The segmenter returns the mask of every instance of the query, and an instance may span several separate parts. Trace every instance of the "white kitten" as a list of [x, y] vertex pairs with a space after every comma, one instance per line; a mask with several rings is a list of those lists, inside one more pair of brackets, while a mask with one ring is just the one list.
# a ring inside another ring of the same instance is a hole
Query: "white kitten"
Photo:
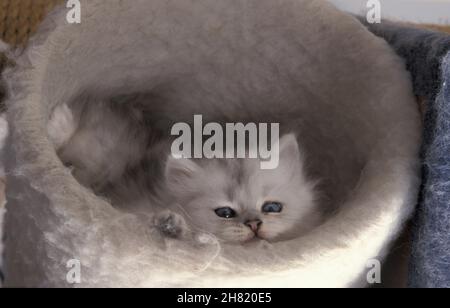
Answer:
[[169, 157], [166, 168], [167, 187], [181, 213], [194, 228], [214, 235], [221, 240], [228, 242], [244, 243], [256, 238], [272, 241], [280, 241], [297, 237], [309, 231], [318, 225], [321, 220], [321, 213], [316, 202], [315, 183], [306, 178], [302, 157], [295, 135], [286, 135], [280, 141], [280, 163], [278, 168], [273, 170], [260, 170], [260, 161], [256, 159], [226, 159], [200, 160], [176, 159]]
[[[169, 207], [184, 217], [188, 225], [199, 231], [209, 233], [226, 242], [242, 243], [258, 238], [270, 241], [279, 241], [297, 237], [311, 230], [320, 223], [322, 215], [316, 201], [315, 183], [307, 179], [305, 174], [303, 158], [295, 136], [291, 134], [280, 139], [280, 162], [278, 168], [271, 170], [261, 170], [259, 159], [204, 159], [200, 160], [174, 159], [170, 154], [166, 163], [162, 157], [166, 157], [169, 152], [169, 143], [164, 141], [149, 147], [145, 143], [148, 133], [137, 131], [138, 125], [132, 127], [130, 114], [122, 116], [105, 105], [98, 104], [83, 111], [84, 120], [78, 123], [71, 111], [66, 105], [56, 108], [48, 126], [50, 138], [59, 151], [62, 162], [74, 166], [74, 175], [78, 181], [110, 199], [114, 206], [132, 212], [147, 211], [162, 212], [155, 217], [154, 223], [165, 234], [172, 237], [181, 236], [187, 228], [182, 219], [173, 213], [167, 212]], [[137, 123], [143, 120], [138, 115]]]

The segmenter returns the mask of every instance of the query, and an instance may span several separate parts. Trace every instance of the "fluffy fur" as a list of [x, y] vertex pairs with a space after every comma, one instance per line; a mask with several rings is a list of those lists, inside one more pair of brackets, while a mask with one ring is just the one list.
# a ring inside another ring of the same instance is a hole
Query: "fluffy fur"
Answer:
[[[287, 135], [280, 140], [280, 165], [275, 170], [260, 170], [259, 160], [203, 160], [199, 162], [184, 159], [178, 160], [170, 157], [166, 168], [169, 191], [174, 203], [179, 206], [175, 210], [179, 210], [196, 229], [212, 234], [223, 241], [239, 243], [245, 243], [257, 237], [264, 240], [275, 241], [292, 239], [300, 236], [318, 225], [321, 215], [321, 211], [317, 203], [313, 182], [307, 179], [303, 166], [304, 162], [294, 135]], [[280, 202], [283, 210], [279, 213], [263, 213], [262, 208], [266, 202]], [[221, 208], [230, 208], [236, 213], [236, 217], [228, 218], [219, 217], [214, 211]], [[252, 221], [260, 224], [255, 231], [251, 225]]]
[[448, 265], [450, 252], [450, 245], [448, 241], [450, 230], [450, 163], [448, 154], [450, 150], [449, 140], [450, 128], [449, 120], [450, 110], [450, 54], [446, 55], [442, 64], [443, 86], [434, 104], [430, 106], [429, 114], [436, 114], [435, 120], [428, 122], [431, 132], [429, 141], [429, 146], [425, 148], [425, 177], [422, 203], [417, 216], [417, 224], [415, 230], [413, 246], [413, 257], [412, 261], [410, 283], [411, 287], [450, 288], [450, 269]]
[[[305, 173], [304, 159], [294, 134], [286, 135], [279, 142], [279, 166], [274, 170], [261, 170], [259, 159], [221, 159], [205, 160], [174, 159], [169, 151], [170, 140], [147, 145], [150, 133], [144, 124], [145, 118], [140, 110], [136, 109], [132, 114], [113, 110], [111, 104], [99, 103], [82, 110], [77, 119], [67, 105], [59, 105], [51, 116], [47, 125], [49, 136], [65, 165], [70, 167], [74, 176], [81, 184], [86, 185], [110, 200], [115, 207], [125, 211], [155, 213], [162, 211], [161, 217], [156, 218], [156, 225], [161, 227], [162, 232], [172, 237], [187, 232], [184, 228], [186, 222], [176, 218], [175, 214], [167, 214], [168, 208], [185, 217], [192, 227], [217, 237], [222, 241], [238, 243], [245, 243], [255, 238], [272, 241], [287, 240], [300, 236], [318, 225], [322, 212], [318, 204], [314, 183], [308, 179]], [[262, 210], [264, 203], [277, 201], [283, 206], [280, 213], [264, 214]], [[231, 208], [237, 213], [236, 217], [226, 219], [218, 217], [214, 210], [225, 207]], [[261, 224], [256, 231], [251, 228], [251, 221], [257, 221]], [[122, 124], [119, 135], [114, 134], [117, 123]], [[139, 131], [130, 124], [138, 122]], [[153, 170], [146, 167], [154, 165]]]
[[[373, 36], [357, 20], [338, 11], [325, 1], [313, 0], [177, 1], [109, 0], [82, 1], [83, 22], [75, 27], [66, 23], [64, 9], [49, 18], [28, 50], [16, 58], [17, 68], [8, 73], [9, 111], [14, 143], [8, 155], [8, 168], [13, 170], [9, 178], [7, 228], [15, 237], [6, 241], [6, 286], [67, 286], [65, 261], [76, 258], [83, 262], [82, 286], [240, 286], [339, 286], [364, 285], [367, 259], [382, 257], [412, 211], [416, 199], [418, 184], [418, 154], [420, 142], [420, 120], [409, 76], [402, 62], [384, 41]], [[323, 179], [321, 186], [326, 202], [338, 211], [317, 229], [300, 238], [274, 243], [260, 243], [250, 247], [231, 246], [219, 243], [201, 233], [186, 241], [164, 238], [148, 229], [149, 217], [132, 215], [118, 211], [109, 203], [78, 184], [59, 160], [46, 133], [47, 118], [56, 106], [63, 103], [80, 104], [89, 101], [108, 101], [135, 94], [152, 108], [152, 126], [157, 131], [166, 131], [172, 122], [189, 121], [194, 113], [203, 114], [206, 122], [217, 119], [226, 122], [282, 122], [285, 132], [296, 132], [307, 156], [312, 177]]]

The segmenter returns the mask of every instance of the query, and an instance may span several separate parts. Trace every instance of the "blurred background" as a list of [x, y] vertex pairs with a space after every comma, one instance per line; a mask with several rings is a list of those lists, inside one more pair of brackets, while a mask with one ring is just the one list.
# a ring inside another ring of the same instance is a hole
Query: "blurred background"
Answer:
[[[381, 4], [382, 16], [384, 18], [400, 21], [425, 24], [450, 25], [450, 0], [378, 0]], [[366, 15], [368, 0], [328, 0], [344, 10], [363, 15]]]
[[[12, 45], [20, 45], [25, 43], [30, 35], [34, 32], [37, 26], [47, 12], [57, 4], [66, 2], [64, 0], [0, 0], [0, 39], [1, 39]], [[382, 18], [421, 24], [426, 24], [427, 27], [450, 32], [450, 0], [380, 0], [382, 12]], [[370, 0], [328, 0], [335, 4], [340, 8], [347, 11], [363, 15], [367, 15], [367, 2]]]

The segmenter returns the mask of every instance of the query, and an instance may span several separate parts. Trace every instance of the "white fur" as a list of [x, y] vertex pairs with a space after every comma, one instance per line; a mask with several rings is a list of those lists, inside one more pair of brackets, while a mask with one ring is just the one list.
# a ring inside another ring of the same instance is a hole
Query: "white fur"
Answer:
[[[6, 286], [65, 286], [66, 261], [77, 257], [83, 264], [82, 286], [296, 287], [307, 286], [338, 287], [364, 285], [367, 259], [382, 258], [413, 209], [418, 191], [418, 156], [420, 141], [420, 121], [409, 76], [402, 62], [384, 41], [371, 35], [357, 20], [338, 11], [323, 0], [257, 0], [235, 1], [218, 0], [150, 1], [145, 0], [111, 1], [82, 1], [83, 15], [82, 24], [75, 26], [67, 24], [64, 10], [49, 17], [26, 53], [17, 58], [18, 67], [7, 76], [11, 97], [8, 102], [15, 144], [16, 171], [9, 179], [22, 184], [10, 186], [9, 195], [21, 197], [8, 202], [9, 232], [16, 237], [6, 243]], [[287, 130], [298, 132], [314, 174], [324, 179], [323, 188], [328, 194], [330, 205], [340, 210], [321, 227], [302, 238], [271, 244], [260, 242], [251, 247], [219, 246], [213, 241], [204, 242], [163, 239], [148, 229], [148, 217], [125, 214], [114, 209], [106, 202], [78, 184], [59, 161], [45, 130], [48, 116], [57, 105], [89, 93], [102, 99], [109, 95], [150, 91], [158, 95], [147, 101], [154, 109], [155, 118], [169, 114], [173, 121], [184, 120], [193, 113], [208, 110], [205, 120], [226, 117], [235, 121], [254, 117], [270, 121], [289, 117], [297, 119]]]
[[[146, 138], [136, 138], [137, 145], [129, 143], [138, 134], [146, 135], [144, 131], [128, 130], [127, 126], [122, 128], [120, 134], [127, 137], [117, 140], [112, 129], [122, 122], [131, 121], [125, 117], [118, 118], [115, 113], [108, 113], [108, 106], [97, 108], [87, 108], [82, 113], [84, 118], [93, 118], [88, 112], [100, 115], [99, 124], [92, 126], [80, 125], [67, 104], [56, 106], [47, 125], [49, 137], [58, 152], [65, 153], [61, 158], [65, 165], [71, 164], [72, 173], [81, 184], [94, 183], [85, 179], [97, 178], [106, 182], [95, 185], [108, 188], [97, 191], [112, 201], [115, 207], [128, 211], [137, 209], [141, 212], [151, 213], [171, 206], [172, 210], [181, 214], [198, 230], [211, 234], [226, 242], [245, 243], [257, 237], [269, 241], [278, 241], [296, 238], [318, 226], [324, 211], [320, 208], [314, 182], [309, 180], [305, 170], [304, 159], [294, 134], [283, 136], [279, 142], [279, 166], [274, 170], [261, 170], [260, 160], [248, 159], [242, 160], [202, 160], [201, 164], [185, 159], [174, 159], [170, 153], [166, 167], [164, 157], [168, 152], [168, 145], [157, 153], [160, 161], [154, 160], [151, 155], [155, 150], [154, 144], [148, 149], [139, 146]], [[98, 166], [110, 166], [114, 169], [119, 169], [117, 179], [99, 177], [97, 168], [82, 168], [94, 164]], [[274, 214], [264, 214], [262, 208], [265, 202], [281, 202], [282, 212]], [[215, 210], [222, 207], [231, 207], [238, 215], [231, 219], [224, 219], [217, 216]], [[143, 162], [139, 162], [143, 155], [112, 156], [120, 149], [146, 153]], [[261, 224], [256, 233], [252, 231], [247, 222], [259, 220]], [[160, 170], [166, 170], [157, 175], [157, 167], [149, 170], [144, 167], [151, 164], [160, 166]], [[171, 225], [165, 224], [162, 229], [179, 229], [183, 227]], [[135, 166], [129, 171], [121, 171], [120, 165]], [[67, 161], [66, 157], [78, 156], [76, 161]], [[86, 150], [93, 154], [85, 155]]]
[[[280, 139], [280, 163], [277, 169], [271, 170], [260, 170], [259, 160], [246, 159], [242, 160], [204, 160], [200, 162], [184, 159], [175, 159], [170, 156], [166, 168], [170, 199], [178, 206], [173, 208], [186, 217], [187, 221], [203, 232], [214, 235], [223, 241], [234, 243], [246, 243], [257, 237], [271, 242], [287, 240], [301, 236], [319, 225], [322, 214], [315, 191], [314, 182], [308, 179], [304, 169], [304, 164], [295, 135], [289, 134]], [[267, 202], [280, 202], [283, 210], [279, 213], [263, 214], [262, 207]], [[227, 219], [218, 216], [215, 211], [221, 208], [231, 208], [237, 216]], [[261, 221], [258, 230], [251, 230], [247, 223], [252, 221]]]

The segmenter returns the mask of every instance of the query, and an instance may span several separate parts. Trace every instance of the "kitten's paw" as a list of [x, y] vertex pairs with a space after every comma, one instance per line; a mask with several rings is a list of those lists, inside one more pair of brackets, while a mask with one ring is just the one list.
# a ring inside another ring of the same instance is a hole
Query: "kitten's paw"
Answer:
[[184, 236], [187, 230], [187, 226], [185, 221], [183, 217], [173, 212], [169, 211], [165, 211], [156, 215], [154, 222], [155, 227], [164, 235], [171, 238], [180, 238]]
[[74, 118], [72, 112], [69, 107], [65, 104], [56, 107], [48, 122], [47, 127], [49, 137], [56, 149], [59, 149], [65, 145], [71, 138], [75, 132], [76, 126]]

